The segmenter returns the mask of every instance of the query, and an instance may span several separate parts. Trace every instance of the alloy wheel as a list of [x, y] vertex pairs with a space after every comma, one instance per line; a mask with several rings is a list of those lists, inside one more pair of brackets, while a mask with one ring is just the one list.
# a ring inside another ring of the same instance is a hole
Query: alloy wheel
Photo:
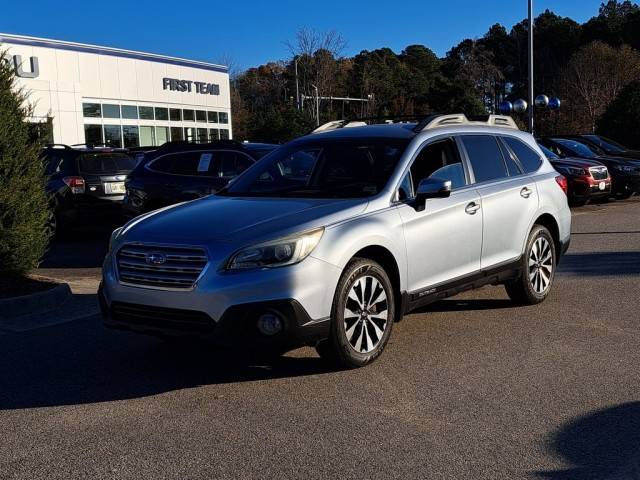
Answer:
[[387, 295], [381, 282], [373, 276], [365, 275], [356, 280], [349, 291], [344, 310], [344, 327], [347, 340], [350, 346], [358, 353], [368, 353], [374, 350], [380, 343], [387, 327], [388, 315]]
[[529, 281], [534, 291], [539, 295], [544, 294], [550, 286], [553, 272], [553, 258], [551, 245], [547, 238], [540, 236], [534, 242], [530, 251], [528, 264], [529, 272]]

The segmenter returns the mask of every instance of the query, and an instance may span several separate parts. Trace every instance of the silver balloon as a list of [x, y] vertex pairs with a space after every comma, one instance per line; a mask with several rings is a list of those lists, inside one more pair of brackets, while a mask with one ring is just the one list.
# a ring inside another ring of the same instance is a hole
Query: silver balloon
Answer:
[[527, 111], [528, 105], [526, 101], [522, 99], [517, 99], [513, 104], [514, 111], [518, 113], [523, 113]]
[[549, 105], [549, 99], [550, 98], [545, 95], [540, 95], [535, 98], [535, 106], [539, 108], [545, 108]]

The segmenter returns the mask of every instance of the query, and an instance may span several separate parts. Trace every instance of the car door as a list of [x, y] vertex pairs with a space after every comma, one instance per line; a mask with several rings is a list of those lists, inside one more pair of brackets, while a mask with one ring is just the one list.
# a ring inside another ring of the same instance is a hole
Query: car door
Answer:
[[[470, 185], [468, 170], [460, 153], [456, 140], [451, 137], [440, 137], [422, 146], [412, 163], [398, 190], [398, 210], [403, 223], [408, 261], [408, 289], [411, 293], [424, 292], [436, 286], [472, 274], [480, 269], [480, 263], [482, 232], [482, 212], [480, 196], [474, 187]], [[413, 200], [415, 190], [422, 179], [431, 177], [452, 180], [452, 192], [448, 198], [427, 199], [424, 210], [420, 211]]]
[[461, 136], [465, 154], [471, 167], [474, 182], [481, 198], [483, 211], [483, 225], [481, 266], [483, 270], [513, 261], [520, 258], [532, 219], [538, 208], [538, 195], [536, 183], [533, 177], [527, 174], [497, 136], [482, 134], [468, 134]]
[[253, 163], [252, 159], [242, 152], [232, 151], [223, 151], [215, 152], [216, 161], [215, 170], [210, 170], [210, 184], [211, 194], [227, 185], [231, 180], [241, 173]]

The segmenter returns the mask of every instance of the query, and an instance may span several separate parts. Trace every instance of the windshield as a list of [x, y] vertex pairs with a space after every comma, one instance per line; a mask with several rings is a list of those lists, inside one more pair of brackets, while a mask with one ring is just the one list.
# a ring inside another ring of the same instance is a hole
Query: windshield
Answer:
[[357, 198], [373, 196], [380, 192], [386, 185], [409, 141], [405, 139], [373, 138], [357, 138], [355, 139], [329, 139], [296, 143], [282, 147], [263, 159], [230, 184], [222, 194], [232, 196], [302, 197], [321, 198]]
[[107, 173], [112, 173], [130, 171], [136, 166], [137, 160], [123, 153], [110, 153], [101, 152], [97, 153], [90, 153], [82, 154], [79, 158], [79, 168], [81, 172], [98, 174]]
[[627, 149], [618, 143], [614, 141], [604, 137], [596, 135], [585, 135], [585, 139], [586, 138], [600, 147], [606, 151], [610, 153], [624, 153]]
[[597, 157], [597, 153], [595, 151], [595, 147], [591, 148], [584, 144], [580, 142], [574, 140], [562, 139], [552, 139], [556, 142], [564, 147], [569, 150], [571, 154], [579, 157], [588, 158], [593, 158]]
[[556, 154], [543, 145], [542, 144], [538, 144], [538, 145], [543, 152], [547, 159], [552, 160], [556, 160], [561, 158]]

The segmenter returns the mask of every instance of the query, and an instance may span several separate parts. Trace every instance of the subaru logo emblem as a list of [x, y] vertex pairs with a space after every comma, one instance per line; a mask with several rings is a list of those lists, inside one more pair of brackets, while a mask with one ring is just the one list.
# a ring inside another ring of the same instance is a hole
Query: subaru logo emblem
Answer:
[[167, 259], [165, 255], [161, 253], [151, 253], [146, 255], [145, 259], [147, 264], [152, 265], [161, 265], [165, 263]]

